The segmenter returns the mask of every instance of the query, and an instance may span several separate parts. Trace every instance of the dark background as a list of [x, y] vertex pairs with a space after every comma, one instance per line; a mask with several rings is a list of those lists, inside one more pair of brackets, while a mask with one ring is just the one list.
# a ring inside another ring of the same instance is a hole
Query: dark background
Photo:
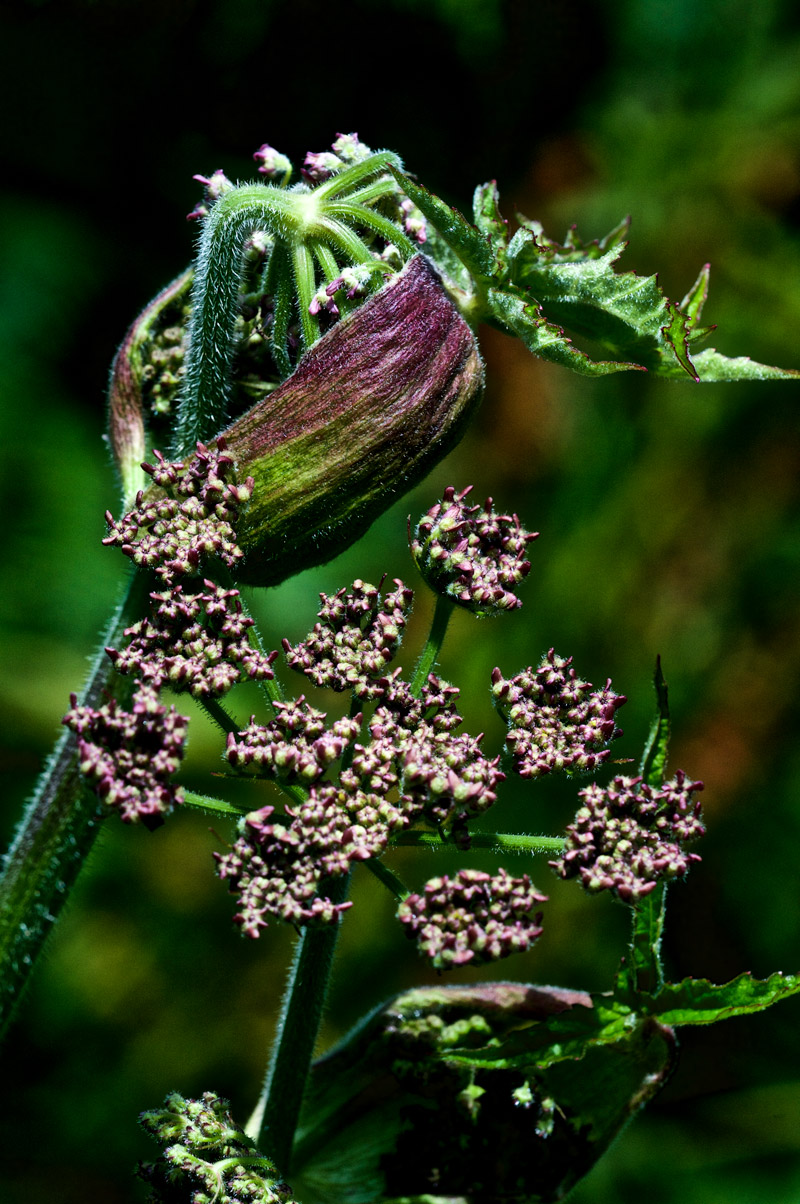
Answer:
[[[119, 504], [102, 439], [107, 364], [133, 315], [190, 259], [194, 229], [183, 220], [199, 196], [192, 173], [252, 176], [251, 153], [266, 139], [297, 162], [344, 130], [399, 153], [424, 183], [467, 211], [475, 183], [497, 177], [507, 216], [519, 208], [560, 238], [572, 221], [593, 238], [632, 213], [632, 244], [623, 261], [680, 299], [705, 261], [713, 263], [708, 316], [721, 352], [800, 367], [800, 29], [792, 5], [763, 0], [596, 0], [582, 4], [493, 0], [112, 2], [46, 1], [0, 7], [0, 79], [8, 185], [0, 209], [0, 414], [2, 713], [3, 831], [10, 832], [123, 579], [121, 557], [100, 546], [105, 508]], [[441, 672], [462, 687], [469, 728], [500, 747], [485, 683], [495, 663], [512, 674], [553, 645], [586, 675], [629, 695], [617, 755], [637, 757], [649, 723], [653, 660], [662, 654], [676, 723], [671, 765], [706, 781], [703, 863], [672, 892], [666, 951], [671, 974], [726, 978], [800, 968], [798, 682], [800, 666], [798, 483], [800, 386], [792, 383], [691, 386], [624, 374], [590, 382], [531, 359], [520, 345], [489, 330], [482, 342], [489, 377], [486, 403], [466, 440], [434, 474], [341, 559], [253, 600], [270, 646], [311, 626], [318, 591], [387, 572], [418, 584], [405, 549], [405, 516], [427, 507], [444, 485], [473, 483], [541, 532], [521, 614], [479, 626], [459, 615], [446, 644]], [[151, 1151], [134, 1118], [170, 1090], [222, 1092], [244, 1119], [256, 1097], [285, 970], [291, 935], [277, 926], [256, 944], [238, 940], [229, 923], [233, 905], [211, 872], [208, 820], [187, 813], [153, 834], [108, 823], [3, 1053], [2, 1198], [10, 1203], [109, 1204], [141, 1198], [130, 1168]], [[682, 1066], [664, 1093], [626, 1133], [573, 1198], [582, 1204], [794, 1204], [800, 1196], [800, 1000], [790, 1000], [764, 1015], [684, 1033]], [[549, 895], [546, 935], [532, 953], [501, 968], [509, 977], [593, 989], [606, 988], [625, 944], [625, 911], [555, 880], [542, 862], [535, 880]], [[324, 1042], [330, 1043], [379, 998], [431, 978], [392, 922], [389, 898], [364, 874], [344, 930]], [[574, 786], [546, 783], [510, 794], [496, 822], [508, 830], [558, 831], [574, 808]], [[220, 750], [213, 730], [195, 721], [188, 780], [206, 789]], [[399, 854], [392, 863], [416, 885], [445, 862]], [[430, 603], [421, 589], [407, 657], [422, 637]]]

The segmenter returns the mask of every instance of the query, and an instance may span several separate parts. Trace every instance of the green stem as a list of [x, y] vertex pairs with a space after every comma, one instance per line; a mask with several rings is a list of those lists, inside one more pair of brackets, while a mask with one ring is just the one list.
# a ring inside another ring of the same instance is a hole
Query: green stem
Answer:
[[[5, 858], [0, 884], [0, 1036], [5, 1031], [49, 934], [56, 921], [98, 833], [104, 813], [95, 796], [86, 789], [78, 769], [76, 739], [73, 733], [64, 728], [23, 816]], [[101, 706], [112, 682], [114, 695], [125, 706], [136, 684], [117, 675], [104, 647], [122, 643], [124, 629], [141, 619], [146, 612], [148, 597], [153, 584], [149, 574], [140, 572], [133, 574], [126, 591], [107, 628], [78, 703], [92, 707]]]
[[207, 813], [227, 816], [238, 819], [249, 813], [250, 809], [240, 808], [226, 801], [192, 791], [184, 790], [183, 796], [184, 805], [194, 810], [198, 810]]
[[[471, 832], [471, 847], [490, 849], [501, 852], [534, 854], [539, 853], [561, 853], [564, 846], [564, 838], [521, 834]], [[436, 850], [453, 847], [453, 842], [445, 839], [438, 833], [429, 831], [414, 830], [401, 832], [392, 838], [392, 847], [427, 847]]]
[[237, 735], [241, 729], [237, 721], [231, 717], [218, 700], [209, 697], [205, 697], [200, 700], [202, 708], [213, 721], [226, 733], [230, 733]]
[[664, 930], [666, 903], [666, 883], [661, 883], [633, 907], [631, 936], [629, 955], [634, 987], [636, 991], [652, 996], [657, 995], [665, 983], [661, 955], [661, 944]]
[[[299, 936], [281, 1011], [275, 1043], [260, 1100], [247, 1126], [248, 1135], [255, 1139], [257, 1148], [277, 1164], [283, 1176], [290, 1174], [292, 1148], [326, 997], [339, 926], [335, 923], [318, 928], [305, 928]], [[349, 874], [329, 881], [321, 887], [335, 905], [345, 901], [349, 885]]]
[[411, 692], [414, 697], [420, 697], [423, 688], [438, 658], [450, 618], [454, 608], [454, 603], [444, 595], [438, 595], [432, 624], [428, 639], [415, 669], [414, 675], [411, 685]]
[[384, 884], [398, 901], [403, 901], [411, 892], [395, 874], [378, 858], [372, 858], [364, 862], [367, 869], [380, 881]]
[[297, 292], [299, 317], [304, 349], [308, 350], [320, 338], [320, 328], [318, 320], [309, 310], [316, 290], [316, 280], [312, 256], [310, 250], [305, 244], [299, 242], [292, 247], [293, 265]]

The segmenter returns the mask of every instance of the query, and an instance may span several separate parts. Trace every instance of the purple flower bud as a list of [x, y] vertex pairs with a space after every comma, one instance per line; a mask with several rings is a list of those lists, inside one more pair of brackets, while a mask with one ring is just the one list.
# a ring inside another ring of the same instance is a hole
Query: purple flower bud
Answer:
[[515, 771], [523, 777], [538, 777], [554, 771], [580, 772], [594, 770], [609, 757], [608, 743], [624, 733], [615, 725], [615, 711], [625, 703], [626, 698], [611, 691], [609, 680], [603, 689], [595, 690], [591, 684], [576, 677], [571, 658], [560, 658], [551, 648], [535, 671], [532, 666], [507, 681], [496, 667], [492, 675], [492, 694], [498, 711], [509, 726], [507, 743], [512, 753]]
[[320, 926], [336, 923], [342, 913], [352, 905], [348, 902], [336, 904], [319, 892], [323, 880], [346, 874], [354, 863], [382, 854], [392, 831], [405, 826], [406, 821], [397, 808], [359, 790], [351, 793], [331, 785], [312, 786], [308, 799], [295, 809], [287, 809], [287, 822], [273, 822], [274, 808], [268, 806], [248, 816], [241, 826], [240, 835], [228, 855], [215, 854], [220, 878], [229, 882], [230, 893], [238, 895], [239, 911], [233, 918], [245, 935], [256, 939], [272, 916], [298, 925]]
[[592, 894], [607, 889], [625, 902], [635, 903], [651, 892], [658, 883], [685, 876], [692, 862], [700, 860], [698, 855], [684, 852], [682, 845], [703, 835], [705, 830], [700, 819], [700, 802], [692, 800], [692, 794], [703, 789], [703, 782], [689, 780], [681, 770], [661, 787], [651, 787], [640, 778], [617, 777], [605, 788], [593, 784], [578, 793], [582, 804], [568, 829], [564, 852], [559, 859], [550, 863], [561, 878], [578, 877], [582, 886]]
[[236, 463], [239, 480], [253, 478], [252, 496], [236, 531], [246, 559], [237, 568], [237, 578], [253, 584], [270, 584], [332, 556], [361, 535], [378, 514], [430, 469], [459, 437], [482, 392], [483, 366], [473, 334], [448, 296], [432, 263], [416, 255], [399, 275], [338, 322], [304, 355], [293, 375], [224, 432], [229, 453]]
[[527, 875], [515, 880], [502, 867], [495, 876], [473, 869], [460, 870], [452, 881], [446, 876], [430, 879], [421, 894], [412, 894], [401, 903], [397, 914], [409, 937], [416, 940], [420, 952], [429, 958], [435, 968], [442, 970], [469, 963], [477, 964], [501, 959], [513, 953], [526, 951], [541, 934], [541, 913], [532, 914], [535, 906], [548, 898], [536, 891]]
[[292, 165], [289, 159], [267, 143], [264, 143], [253, 155], [253, 159], [259, 164], [258, 169], [259, 173], [265, 176], [268, 180], [282, 182], [288, 179], [292, 170]]
[[360, 730], [362, 717], [344, 717], [334, 722], [329, 730], [325, 725], [326, 715], [305, 703], [304, 696], [295, 700], [275, 703], [275, 718], [266, 725], [257, 725], [253, 717], [249, 726], [236, 735], [228, 733], [227, 756], [229, 764], [236, 769], [280, 782], [307, 785], [320, 779], [334, 761], [339, 759]]
[[382, 597], [379, 589], [360, 580], [354, 582], [350, 593], [342, 589], [330, 597], [321, 593], [322, 607], [318, 614], [319, 621], [304, 641], [293, 648], [287, 639], [282, 642], [289, 667], [305, 674], [316, 685], [339, 691], [351, 690], [360, 698], [374, 698], [383, 695], [385, 684], [384, 672], [398, 650], [414, 595], [399, 579], [395, 579], [395, 589]]
[[411, 542], [411, 551], [422, 576], [433, 590], [481, 616], [495, 615], [523, 604], [510, 588], [520, 582], [530, 571], [530, 563], [525, 557], [527, 545], [539, 535], [522, 530], [517, 516], [497, 515], [492, 512], [492, 498], [487, 499], [485, 507], [465, 505], [465, 499], [471, 491], [471, 486], [457, 493], [452, 485], [446, 489], [441, 502], [435, 504], [421, 519]]
[[238, 590], [225, 590], [206, 579], [204, 592], [185, 594], [180, 584], [165, 592], [151, 594], [151, 616], [124, 631], [130, 642], [123, 650], [106, 649], [119, 673], [135, 675], [158, 690], [165, 685], [178, 692], [186, 691], [199, 698], [223, 696], [234, 685], [243, 680], [271, 680], [274, 676], [271, 666], [278, 651], [266, 655], [251, 645], [248, 634], [255, 622], [243, 612]]
[[196, 574], [202, 562], [209, 557], [217, 557], [231, 569], [242, 559], [243, 553], [237, 542], [234, 528], [242, 504], [249, 499], [253, 483], [251, 478], [240, 484], [233, 483], [234, 467], [232, 458], [225, 454], [225, 441], [220, 437], [214, 450], [198, 443], [195, 455], [185, 462], [168, 463], [159, 451], [155, 451], [156, 465], [142, 464], [142, 468], [150, 475], [156, 488], [138, 492], [132, 509], [117, 521], [109, 511], [105, 516], [110, 534], [102, 541], [105, 545], [116, 546], [138, 566], [153, 569], [170, 586], [176, 577]]
[[161, 705], [152, 685], [140, 685], [133, 698], [132, 711], [124, 711], [113, 699], [98, 709], [77, 705], [76, 695], [71, 696], [72, 705], [62, 722], [78, 736], [79, 769], [88, 779], [101, 802], [118, 813], [125, 823], [142, 822], [146, 827], [154, 828], [163, 822], [163, 817], [182, 801], [182, 790], [168, 780], [178, 769], [182, 760], [188, 719]]

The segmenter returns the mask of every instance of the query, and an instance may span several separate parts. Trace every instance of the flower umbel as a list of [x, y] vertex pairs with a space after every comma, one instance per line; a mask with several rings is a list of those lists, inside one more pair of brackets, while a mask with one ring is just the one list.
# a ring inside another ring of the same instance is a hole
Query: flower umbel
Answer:
[[521, 601], [512, 589], [526, 577], [531, 564], [526, 558], [527, 545], [538, 538], [538, 534], [524, 531], [517, 516], [495, 514], [492, 509], [492, 498], [488, 498], [484, 507], [466, 505], [465, 500], [471, 491], [471, 485], [458, 493], [450, 485], [441, 499], [420, 520], [411, 543], [412, 554], [422, 576], [433, 590], [479, 615], [493, 615], [522, 606]]
[[634, 903], [649, 894], [659, 882], [684, 877], [692, 863], [700, 860], [699, 855], [683, 851], [682, 845], [703, 835], [705, 831], [700, 819], [700, 803], [692, 799], [693, 794], [703, 789], [703, 782], [689, 780], [680, 769], [673, 779], [660, 787], [651, 787], [639, 777], [616, 777], [607, 788], [593, 784], [578, 792], [582, 805], [568, 829], [564, 852], [559, 859], [550, 863], [561, 878], [578, 877], [582, 887], [593, 893], [608, 889], [625, 902]]
[[150, 682], [157, 691], [165, 685], [176, 691], [186, 691], [197, 697], [220, 697], [241, 680], [271, 680], [274, 676], [271, 666], [279, 653], [264, 654], [252, 646], [248, 637], [254, 621], [243, 612], [238, 590], [226, 590], [205, 579], [205, 591], [185, 594], [182, 583], [162, 593], [151, 593], [151, 616], [124, 631], [130, 642], [123, 650], [106, 649], [119, 673], [135, 675]]
[[182, 801], [183, 790], [168, 780], [179, 769], [183, 754], [188, 719], [159, 703], [157, 693], [150, 684], [141, 684], [134, 695], [131, 712], [125, 711], [113, 699], [98, 709], [77, 705], [76, 695], [71, 696], [72, 705], [62, 722], [78, 735], [79, 769], [87, 777], [99, 799], [108, 807], [114, 809], [125, 823], [142, 822], [147, 828], [155, 828], [163, 822], [163, 817]]
[[305, 640], [294, 647], [284, 638], [283, 646], [289, 666], [307, 676], [314, 684], [338, 691], [351, 690], [357, 697], [366, 699], [380, 697], [385, 687], [382, 676], [398, 650], [414, 594], [398, 579], [394, 580], [395, 589], [381, 597], [380, 589], [357, 579], [348, 592], [343, 588], [331, 597], [321, 593], [322, 606], [318, 614], [318, 621]]
[[142, 464], [158, 490], [138, 493], [133, 508], [118, 521], [108, 511], [106, 516], [109, 532], [103, 544], [119, 547], [138, 567], [151, 568], [169, 585], [175, 577], [196, 574], [203, 558], [215, 556], [232, 569], [244, 555], [236, 542], [235, 526], [241, 505], [250, 498], [253, 483], [251, 478], [240, 484], [235, 483], [234, 461], [225, 451], [225, 441], [218, 439], [214, 450], [198, 443], [195, 455], [185, 461], [169, 463], [160, 452], [155, 451], [156, 465]]
[[310, 784], [320, 779], [334, 762], [338, 760], [361, 728], [361, 717], [344, 717], [334, 722], [329, 729], [325, 727], [326, 713], [309, 706], [301, 695], [296, 700], [274, 703], [275, 718], [267, 725], [259, 725], [252, 719], [250, 725], [235, 735], [229, 732], [226, 753], [229, 764], [235, 769], [283, 783]]
[[558, 770], [570, 772], [594, 770], [609, 757], [608, 743], [624, 734], [615, 724], [615, 713], [627, 700], [610, 689], [610, 680], [599, 690], [577, 677], [570, 658], [561, 658], [551, 648], [534, 671], [532, 666], [510, 679], [504, 679], [498, 667], [492, 673], [492, 695], [498, 711], [509, 727], [507, 743], [512, 753], [514, 770], [524, 778], [533, 778]]
[[384, 853], [391, 832], [405, 825], [406, 819], [396, 807], [375, 795], [358, 790], [349, 793], [330, 784], [313, 786], [306, 801], [296, 808], [286, 808], [287, 823], [271, 820], [275, 810], [271, 805], [247, 816], [240, 828], [240, 836], [228, 854], [213, 854], [218, 863], [218, 875], [239, 898], [239, 911], [233, 918], [245, 935], [256, 939], [270, 916], [301, 926], [319, 926], [338, 922], [340, 915], [351, 906], [350, 902], [335, 904], [322, 892], [324, 880], [346, 874], [355, 863]]
[[166, 1204], [179, 1198], [194, 1204], [292, 1204], [290, 1190], [271, 1161], [259, 1153], [252, 1140], [231, 1116], [228, 1102], [211, 1092], [205, 1092], [200, 1099], [186, 1099], [174, 1092], [167, 1096], [162, 1109], [141, 1113], [140, 1122], [147, 1133], [166, 1148], [155, 1163], [139, 1165], [138, 1175], [151, 1187], [150, 1204]]
[[471, 962], [475, 964], [497, 960], [516, 952], [526, 951], [541, 934], [541, 913], [532, 914], [535, 906], [548, 898], [535, 890], [528, 877], [513, 878], [502, 868], [494, 875], [469, 869], [459, 871], [454, 880], [444, 876], [430, 879], [422, 893], [409, 895], [399, 906], [398, 916], [409, 937], [416, 940], [421, 953], [428, 957], [437, 969], [448, 969]]

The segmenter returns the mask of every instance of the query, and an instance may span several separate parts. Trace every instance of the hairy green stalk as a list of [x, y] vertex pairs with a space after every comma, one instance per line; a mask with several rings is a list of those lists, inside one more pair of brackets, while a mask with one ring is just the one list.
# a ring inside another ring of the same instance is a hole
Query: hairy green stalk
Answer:
[[[103, 819], [103, 811], [94, 795], [84, 786], [78, 767], [76, 736], [64, 729], [30, 800], [5, 859], [0, 884], [0, 1036], [4, 1034], [50, 932], [95, 841]], [[133, 573], [123, 598], [110, 620], [79, 701], [81, 705], [100, 706], [113, 679], [115, 696], [123, 706], [134, 690], [134, 683], [118, 676], [104, 648], [120, 644], [125, 629], [143, 617], [152, 583], [149, 574]]]
[[442, 594], [437, 596], [436, 605], [429, 635], [425, 646], [416, 665], [411, 685], [411, 692], [414, 697], [420, 697], [423, 688], [434, 668], [440, 653], [455, 604]]
[[[306, 927], [298, 938], [270, 1062], [259, 1102], [248, 1123], [247, 1131], [259, 1147], [280, 1169], [284, 1176], [290, 1173], [292, 1148], [326, 998], [339, 926], [337, 922], [318, 928]], [[329, 881], [325, 892], [334, 904], [344, 902], [348, 892], [350, 876], [346, 875]]]

